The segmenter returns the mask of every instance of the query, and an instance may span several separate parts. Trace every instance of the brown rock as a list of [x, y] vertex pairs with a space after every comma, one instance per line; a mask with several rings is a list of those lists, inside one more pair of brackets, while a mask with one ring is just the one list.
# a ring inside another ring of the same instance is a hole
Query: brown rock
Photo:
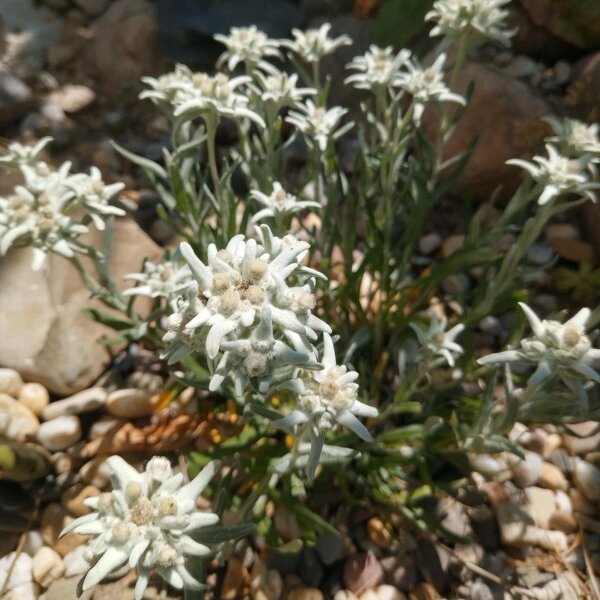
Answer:
[[73, 516], [78, 517], [92, 512], [92, 509], [84, 504], [84, 500], [91, 497], [95, 497], [100, 494], [100, 490], [92, 485], [83, 485], [79, 484], [68, 489], [62, 494], [62, 501], [63, 505]]
[[154, 74], [163, 69], [162, 65], [164, 61], [159, 44], [154, 4], [146, 0], [115, 0], [104, 14], [94, 22], [91, 28], [91, 39], [77, 61], [77, 66], [81, 72], [96, 78], [105, 91], [113, 97], [118, 94], [135, 92], [140, 89], [140, 78], [144, 75]]
[[[80, 312], [84, 306], [95, 306], [89, 299], [89, 292], [82, 283], [76, 269], [61, 256], [50, 255], [47, 271], [32, 272], [30, 249], [19, 249], [9, 252], [0, 265], [0, 325], [5, 343], [0, 343], [0, 364], [18, 370], [27, 379], [41, 383], [53, 392], [68, 395], [87, 387], [103, 372], [110, 358], [108, 350], [96, 341], [103, 335], [114, 335], [113, 331], [94, 322]], [[112, 274], [115, 282], [121, 289], [130, 285], [123, 280], [124, 275], [139, 270], [144, 257], [158, 261], [163, 251], [147, 237], [131, 219], [116, 220], [113, 243]], [[97, 243], [101, 236], [95, 233], [93, 237]]]
[[575, 517], [563, 511], [557, 510], [549, 517], [548, 525], [550, 529], [561, 531], [567, 534], [575, 533], [578, 529], [578, 523]]
[[548, 462], [544, 462], [536, 484], [541, 487], [556, 491], [561, 490], [566, 491], [568, 488], [568, 481], [560, 469], [553, 464]]
[[470, 192], [476, 200], [486, 201], [499, 185], [503, 186], [502, 196], [507, 197], [519, 185], [522, 174], [514, 167], [505, 164], [509, 158], [529, 157], [543, 149], [543, 137], [549, 133], [549, 127], [539, 119], [553, 112], [548, 103], [525, 84], [503, 75], [488, 67], [474, 62], [467, 62], [459, 78], [455, 91], [464, 92], [470, 83], [474, 82], [474, 90], [467, 109], [446, 146], [446, 157], [454, 156], [466, 150], [474, 138], [478, 137], [479, 141], [454, 188], [455, 193]]
[[409, 595], [409, 600], [440, 600], [442, 598], [436, 590], [430, 583], [423, 582], [418, 585], [415, 588]]
[[384, 572], [381, 563], [371, 551], [363, 554], [359, 554], [349, 557], [344, 566], [343, 578], [345, 587], [354, 593], [359, 594], [382, 583], [384, 578]]
[[372, 542], [377, 546], [383, 549], [388, 549], [392, 543], [392, 537], [389, 531], [379, 517], [372, 517], [367, 523], [367, 533], [371, 542]]
[[575, 262], [593, 262], [594, 258], [594, 249], [590, 244], [581, 240], [573, 239], [550, 238], [549, 242], [551, 246], [559, 256], [568, 260]]
[[43, 547], [33, 556], [33, 561], [32, 574], [35, 581], [45, 588], [48, 588], [52, 583], [63, 575], [65, 571], [65, 567], [59, 554], [48, 547]]
[[598, 102], [598, 97], [600, 93], [600, 52], [595, 52], [577, 62], [574, 66], [574, 75], [573, 80], [567, 90], [565, 99], [565, 103], [572, 113], [576, 115], [582, 120], [592, 123], [600, 120], [600, 106]]
[[39, 417], [49, 402], [49, 395], [47, 389], [42, 385], [38, 383], [26, 383], [23, 386], [19, 394], [18, 401], [28, 407], [35, 415]]
[[221, 600], [235, 600], [235, 598], [242, 596], [242, 591], [248, 580], [248, 571], [241, 561], [236, 557], [232, 556], [228, 561], [226, 570], [221, 589], [221, 593], [220, 596]]

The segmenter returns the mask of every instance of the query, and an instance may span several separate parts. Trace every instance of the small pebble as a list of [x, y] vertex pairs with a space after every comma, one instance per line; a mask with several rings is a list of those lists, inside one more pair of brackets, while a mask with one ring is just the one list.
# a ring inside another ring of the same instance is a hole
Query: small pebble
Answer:
[[35, 414], [26, 406], [5, 393], [0, 393], [0, 434], [10, 439], [20, 441], [25, 441], [29, 438], [36, 435], [40, 426], [39, 421]]
[[539, 454], [529, 451], [525, 453], [525, 459], [518, 462], [512, 467], [513, 479], [516, 485], [521, 488], [525, 488], [536, 483], [540, 475], [543, 464], [543, 459]]
[[47, 389], [42, 385], [38, 383], [25, 383], [22, 387], [18, 397], [19, 402], [23, 404], [32, 411], [35, 415], [39, 417], [49, 402], [49, 394]]
[[384, 576], [382, 565], [375, 555], [371, 552], [366, 552], [368, 553], [355, 555], [348, 558], [344, 566], [343, 577], [344, 585], [354, 593], [359, 594], [382, 583]]
[[287, 594], [287, 600], [323, 600], [324, 597], [322, 591], [315, 587], [293, 587]]
[[0, 393], [8, 394], [10, 396], [14, 399], [18, 398], [23, 385], [23, 381], [19, 373], [13, 369], [7, 368], [0, 368]]
[[577, 458], [575, 461], [574, 478], [574, 482], [578, 490], [583, 493], [586, 498], [594, 502], [598, 502], [600, 499], [600, 470], [597, 466], [592, 465], [581, 459]]
[[42, 423], [37, 434], [38, 441], [48, 450], [53, 451], [65, 450], [71, 446], [80, 439], [82, 434], [80, 422], [76, 416], [69, 415], [59, 417], [53, 420]]
[[100, 387], [95, 387], [84, 390], [64, 399], [53, 402], [47, 406], [43, 412], [43, 419], [47, 421], [66, 415], [74, 415], [92, 411], [102, 407], [106, 403], [107, 391]]
[[574, 533], [578, 530], [578, 524], [577, 520], [574, 516], [559, 510], [553, 513], [549, 518], [548, 525], [550, 529], [561, 531], [568, 535]]
[[91, 508], [85, 505], [84, 501], [88, 498], [95, 497], [101, 493], [99, 489], [92, 485], [88, 485], [78, 484], [66, 490], [62, 496], [62, 501], [63, 505], [70, 513], [76, 517], [79, 517], [92, 512]]
[[24, 542], [22, 547], [22, 551], [33, 557], [40, 548], [44, 547], [44, 542], [40, 532], [36, 530], [31, 530], [26, 533]]
[[567, 479], [560, 470], [560, 469], [553, 464], [548, 462], [544, 462], [541, 469], [540, 474], [537, 481], [537, 485], [556, 491], [560, 490], [565, 491], [568, 489], [569, 485]]
[[105, 436], [108, 432], [117, 430], [128, 422], [127, 421], [110, 415], [104, 415], [91, 425], [88, 436], [91, 441]]
[[112, 414], [119, 417], [128, 418], [136, 418], [150, 415], [154, 412], [154, 407], [151, 396], [146, 391], [132, 388], [113, 391], [108, 395], [107, 406], [107, 410]]
[[65, 576], [70, 577], [81, 574], [87, 571], [90, 567], [89, 563], [85, 560], [84, 556], [86, 552], [86, 545], [83, 544], [78, 546], [66, 554], [64, 556], [62, 560], [65, 567]]
[[398, 589], [390, 585], [383, 584], [366, 591], [360, 595], [359, 600], [406, 600], [406, 596]]
[[372, 517], [367, 523], [367, 533], [371, 542], [380, 548], [385, 549], [389, 549], [392, 543], [392, 538], [390, 533], [383, 522], [377, 517]]
[[220, 600], [234, 600], [242, 595], [243, 588], [249, 576], [247, 571], [242, 562], [236, 557], [232, 555], [227, 562], [227, 566], [223, 581], [221, 588]]
[[98, 456], [86, 463], [80, 468], [79, 473], [83, 481], [92, 485], [99, 489], [103, 489], [110, 483], [110, 469], [104, 457], [102, 456]]
[[[32, 557], [25, 553], [21, 553], [11, 552], [0, 559], [0, 589], [11, 590], [17, 586], [32, 582]], [[11, 568], [10, 575], [7, 582], [7, 575]]]
[[441, 246], [442, 240], [440, 235], [434, 232], [432, 232], [420, 238], [418, 244], [419, 252], [424, 255], [427, 256], [431, 254], [437, 250]]
[[34, 581], [35, 581], [45, 588], [49, 587], [51, 583], [61, 577], [65, 572], [65, 566], [60, 556], [57, 552], [46, 546], [38, 551], [33, 558], [33, 567], [32, 572]]

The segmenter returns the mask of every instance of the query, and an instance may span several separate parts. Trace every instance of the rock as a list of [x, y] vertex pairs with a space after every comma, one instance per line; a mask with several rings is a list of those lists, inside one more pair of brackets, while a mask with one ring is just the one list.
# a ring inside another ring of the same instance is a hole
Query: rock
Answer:
[[544, 229], [544, 234], [547, 240], [558, 239], [569, 240], [580, 239], [580, 234], [579, 229], [570, 223], [549, 223]]
[[344, 540], [341, 535], [325, 534], [320, 534], [316, 540], [315, 549], [321, 562], [326, 566], [332, 565], [343, 557], [344, 551]]
[[91, 17], [96, 17], [100, 15], [107, 9], [110, 4], [110, 0], [76, 0], [76, 4], [80, 7], [85, 14]]
[[117, 0], [111, 3], [107, 11], [95, 21], [90, 30], [90, 39], [78, 58], [76, 66], [89, 77], [95, 78], [103, 89], [113, 97], [123, 93], [134, 93], [141, 88], [140, 78], [145, 75], [151, 75], [163, 71], [164, 61], [159, 45], [154, 5], [146, 0]]
[[543, 242], [538, 243], [534, 243], [529, 246], [527, 250], [527, 259], [530, 264], [538, 266], [547, 265], [554, 257], [554, 253], [551, 246]]
[[104, 415], [92, 424], [89, 431], [89, 439], [94, 440], [103, 437], [112, 431], [116, 431], [126, 424], [126, 420], [114, 417], [110, 415]]
[[600, 501], [600, 468], [590, 464], [580, 458], [575, 459], [574, 482], [578, 490], [588, 499], [594, 502]]
[[445, 239], [441, 246], [441, 254], [445, 259], [458, 250], [464, 245], [465, 237], [463, 234], [456, 234], [452, 235]]
[[385, 575], [385, 582], [390, 584], [399, 589], [406, 592], [412, 590], [418, 582], [420, 578], [414, 559], [408, 555], [402, 556], [391, 556], [383, 558], [381, 562]]
[[[77, 593], [78, 583], [80, 579], [79, 575], [75, 577], [68, 577], [57, 580], [48, 588], [45, 595], [47, 600], [69, 600], [77, 598]], [[98, 590], [98, 586], [93, 588], [82, 593], [78, 600], [90, 600]]]
[[500, 539], [499, 530], [493, 510], [488, 505], [482, 505], [470, 510], [470, 516], [473, 530], [478, 539], [486, 550], [491, 551], [497, 550], [500, 546]]
[[537, 481], [537, 485], [555, 491], [559, 490], [566, 491], [569, 486], [567, 479], [560, 470], [553, 464], [548, 462], [544, 462]]
[[34, 582], [30, 582], [18, 585], [11, 589], [10, 589], [8, 593], [2, 596], [1, 600], [35, 600], [39, 598], [40, 593], [40, 589], [38, 584]]
[[525, 547], [535, 545], [548, 550], [565, 550], [568, 546], [568, 541], [565, 534], [559, 531], [547, 531], [535, 525], [533, 519], [523, 508], [510, 501], [506, 501], [499, 504], [496, 508], [496, 514], [503, 543], [509, 546]]
[[70, 415], [74, 415], [92, 411], [102, 407], [106, 403], [107, 397], [107, 393], [105, 389], [100, 387], [93, 387], [82, 391], [64, 399], [53, 402], [47, 406], [42, 415], [44, 420], [48, 421], [61, 416]]
[[558, 37], [580, 48], [596, 48], [600, 39], [600, 9], [596, 2], [583, 2], [574, 4], [569, 0], [521, 0], [522, 5], [533, 22], [538, 26], [551, 32]]
[[469, 596], [470, 600], [494, 600], [494, 595], [488, 584], [480, 580], [477, 580], [472, 583]]
[[63, 528], [65, 527], [69, 520], [66, 510], [58, 503], [49, 503], [42, 514], [40, 528], [40, 532], [43, 539], [46, 544], [51, 547], [54, 547]]
[[5, 368], [0, 368], [0, 393], [9, 395], [14, 399], [18, 398], [24, 383], [19, 373], [13, 369]]
[[75, 575], [79, 575], [87, 571], [90, 567], [89, 563], [85, 560], [84, 556], [86, 552], [86, 545], [83, 544], [76, 547], [76, 548], [65, 554], [62, 560], [65, 567], [65, 577], [71, 577]]
[[441, 500], [438, 506], [437, 511], [440, 520], [440, 524], [446, 529], [458, 536], [466, 536], [471, 537], [473, 533], [468, 516], [463, 505], [449, 497], [446, 497]]
[[389, 549], [392, 543], [392, 538], [391, 534], [379, 517], [371, 517], [367, 523], [367, 534], [371, 542], [380, 548], [385, 549]]
[[561, 531], [568, 535], [577, 532], [578, 528], [578, 523], [576, 518], [572, 515], [562, 511], [558, 510], [553, 512], [548, 521], [548, 525], [550, 529]]
[[598, 430], [598, 423], [594, 422], [586, 422], [582, 423], [572, 424], [568, 427], [577, 435], [564, 435], [562, 439], [565, 447], [571, 454], [584, 455], [590, 452], [597, 451], [600, 447], [600, 430]]
[[33, 559], [33, 565], [32, 572], [34, 581], [35, 581], [45, 588], [49, 587], [54, 581], [61, 577], [65, 572], [65, 566], [60, 556], [55, 551], [48, 547], [42, 547], [35, 555]]
[[543, 456], [547, 461], [550, 457], [554, 451], [561, 447], [562, 443], [562, 435], [555, 433], [550, 433], [546, 438], [544, 444]]
[[580, 263], [585, 262], [593, 263], [594, 259], [594, 250], [591, 244], [581, 240], [571, 239], [555, 239], [550, 239], [550, 244], [558, 256], [567, 260]]
[[302, 550], [299, 563], [298, 574], [309, 587], [318, 587], [323, 577], [324, 570], [314, 549], [305, 545]]
[[84, 500], [91, 497], [96, 497], [101, 493], [99, 489], [92, 485], [86, 485], [78, 484], [66, 490], [62, 496], [62, 504], [70, 513], [76, 517], [91, 513], [92, 509], [85, 505]]
[[525, 488], [536, 483], [542, 470], [543, 460], [539, 454], [529, 451], [525, 453], [525, 459], [518, 462], [512, 467], [513, 480], [518, 487]]
[[381, 584], [384, 578], [384, 572], [381, 564], [375, 555], [369, 551], [369, 552], [352, 556], [347, 559], [344, 565], [343, 577], [344, 585], [351, 591], [357, 594]]
[[38, 383], [25, 383], [22, 388], [18, 396], [19, 402], [31, 410], [35, 415], [39, 417], [49, 402], [49, 395], [47, 389], [42, 385]]
[[409, 600], [439, 600], [440, 596], [434, 587], [430, 584], [426, 582], [421, 582], [409, 595]]
[[527, 511], [531, 516], [534, 522], [542, 528], [547, 529], [550, 517], [556, 511], [556, 506], [554, 497], [554, 493], [550, 490], [532, 486], [524, 490], [528, 501]]
[[99, 456], [89, 461], [82, 466], [79, 471], [81, 478], [84, 482], [101, 489], [105, 488], [110, 483], [110, 475], [111, 471], [106, 462], [105, 457]]
[[88, 107], [95, 101], [96, 97], [95, 92], [86, 86], [68, 84], [57, 90], [51, 94], [47, 101], [51, 103], [56, 103], [64, 113], [76, 113]]
[[227, 562], [227, 566], [221, 589], [220, 596], [221, 600], [234, 600], [242, 595], [242, 591], [249, 577], [247, 570], [241, 561], [233, 555]]
[[440, 546], [421, 538], [417, 543], [417, 564], [420, 570], [424, 580], [434, 586], [441, 594], [447, 583], [447, 578], [448, 556]]
[[[32, 582], [32, 559], [28, 554], [24, 553], [17, 554], [16, 552], [11, 552], [0, 559], [0, 590], [11, 590], [20, 585]], [[8, 575], [10, 569], [10, 577]]]
[[[83, 307], [105, 307], [89, 300], [89, 292], [83, 284], [76, 269], [59, 255], [50, 255], [46, 271], [32, 272], [30, 249], [17, 249], [9, 251], [0, 264], [0, 329], [11, 344], [0, 345], [0, 365], [16, 369], [28, 379], [44, 384], [51, 392], [68, 395], [87, 387], [101, 375], [110, 359], [107, 349], [96, 341], [103, 335], [114, 336], [114, 331], [93, 322], [80, 312]], [[111, 270], [115, 283], [123, 289], [129, 285], [122, 279], [126, 274], [139, 271], [144, 257], [157, 261], [162, 255], [162, 249], [157, 246], [130, 219], [118, 219], [115, 223]], [[100, 234], [94, 232], [87, 240], [99, 244]]]
[[[487, 201], [498, 186], [502, 185], [502, 197], [506, 198], [516, 189], [520, 181], [519, 173], [515, 168], [505, 164], [508, 159], [532, 155], [543, 149], [543, 137], [550, 131], [540, 118], [553, 112], [547, 102], [524, 83], [501, 74], [489, 67], [468, 60], [459, 77], [455, 91], [463, 93], [470, 83], [474, 81], [474, 90], [467, 109], [445, 147], [445, 157], [455, 156], [465, 151], [476, 136], [479, 140], [464, 170], [453, 188], [454, 193], [459, 194], [463, 191], [469, 190], [477, 201]], [[497, 123], [503, 123], [507, 126], [499, 127]]]
[[77, 416], [68, 415], [59, 417], [41, 424], [37, 436], [39, 442], [47, 449], [51, 451], [63, 450], [68, 448], [76, 442], [80, 440], [82, 434], [80, 422]]
[[418, 244], [419, 252], [424, 255], [427, 256], [434, 253], [442, 244], [442, 239], [440, 235], [435, 232], [427, 234], [420, 238]]
[[323, 600], [324, 597], [322, 592], [318, 588], [312, 587], [306, 587], [298, 586], [300, 587], [295, 587], [288, 592], [287, 596], [287, 600]]
[[390, 585], [383, 584], [372, 589], [364, 592], [360, 595], [359, 600], [406, 600], [406, 596], [401, 591]]
[[128, 389], [122, 389], [111, 392], [108, 396], [106, 407], [109, 412], [115, 416], [126, 418], [136, 418], [151, 415], [154, 410], [153, 398], [144, 390], [130, 388]]
[[333, 595], [333, 600], [358, 600], [358, 597], [352, 592], [348, 590], [343, 589], [336, 592], [334, 596]]
[[33, 412], [24, 405], [15, 400], [6, 394], [0, 394], [0, 433], [10, 439], [19, 441], [23, 441], [36, 435], [40, 426], [39, 421]]
[[587, 499], [579, 490], [575, 488], [571, 488], [569, 491], [569, 497], [571, 501], [573, 509], [576, 512], [588, 515], [596, 515], [596, 505], [592, 502]]
[[44, 542], [40, 532], [36, 530], [31, 530], [26, 533], [25, 538], [21, 550], [27, 554], [32, 557], [44, 546]]
[[21, 80], [4, 69], [0, 68], [0, 128], [4, 128], [32, 109], [35, 105], [35, 98], [31, 89]]
[[277, 506], [273, 519], [274, 525], [277, 532], [285, 542], [301, 538], [302, 534], [299, 524], [295, 515], [283, 506]]

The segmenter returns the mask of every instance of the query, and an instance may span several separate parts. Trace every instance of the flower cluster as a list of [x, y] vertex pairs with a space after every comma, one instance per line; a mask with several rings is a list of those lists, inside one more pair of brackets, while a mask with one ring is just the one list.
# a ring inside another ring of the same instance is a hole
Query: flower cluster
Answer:
[[600, 364], [600, 350], [593, 348], [590, 339], [585, 333], [585, 327], [592, 311], [584, 307], [574, 316], [564, 323], [552, 320], [540, 320], [530, 307], [523, 303], [519, 303], [528, 320], [534, 335], [533, 337], [522, 340], [518, 350], [509, 350], [480, 358], [478, 362], [482, 365], [500, 363], [519, 363], [532, 364], [538, 366], [528, 381], [528, 385], [538, 385], [558, 375], [561, 379], [580, 399], [583, 405], [588, 404], [583, 382], [590, 380], [600, 383], [600, 374], [593, 369]]
[[276, 70], [274, 67], [268, 74], [264, 74], [259, 71], [254, 72], [253, 76], [256, 81], [250, 87], [262, 104], [272, 108], [276, 112], [285, 107], [295, 107], [299, 105], [303, 99], [309, 96], [315, 95], [317, 92], [314, 88], [302, 87], [298, 87], [298, 74], [289, 74]]
[[251, 72], [257, 67], [268, 71], [272, 68], [270, 64], [262, 59], [266, 57], [277, 58], [281, 57], [278, 50], [279, 42], [270, 38], [255, 26], [248, 27], [233, 27], [228, 35], [217, 34], [213, 38], [225, 45], [227, 49], [219, 58], [217, 62], [217, 68], [226, 63], [228, 71], [232, 71], [242, 62], [246, 67], [247, 72]]
[[539, 205], [547, 204], [555, 198], [567, 194], [576, 194], [596, 202], [596, 196], [593, 190], [600, 188], [600, 184], [592, 181], [590, 172], [588, 168], [591, 158], [588, 154], [577, 158], [571, 158], [561, 155], [552, 144], [546, 144], [547, 156], [533, 156], [533, 163], [520, 159], [510, 159], [507, 163], [525, 169], [537, 183], [544, 187], [538, 201]]
[[503, 8], [511, 0], [437, 0], [434, 4], [432, 10], [426, 14], [425, 19], [436, 23], [430, 32], [431, 36], [445, 35], [451, 37], [457, 37], [465, 34], [473, 34], [478, 37], [499, 42], [507, 46], [510, 45], [510, 38], [515, 35], [516, 30], [507, 30], [504, 22], [509, 12]]
[[75, 519], [62, 531], [61, 536], [71, 531], [93, 537], [86, 549], [86, 559], [92, 566], [83, 577], [81, 585], [84, 591], [97, 584], [110, 573], [126, 565], [137, 568], [138, 574], [134, 595], [135, 600], [141, 600], [152, 572], [156, 572], [169, 584], [179, 589], [202, 589], [203, 585], [191, 576], [185, 564], [187, 558], [205, 556], [211, 553], [211, 549], [193, 539], [192, 533], [200, 528], [215, 524], [220, 520], [216, 514], [196, 511], [196, 501], [219, 468], [218, 462], [212, 462], [192, 481], [184, 485], [182, 473], [174, 474], [167, 458], [154, 457], [148, 463], [144, 472], [140, 473], [117, 455], [106, 459], [111, 471], [113, 490], [84, 501], [94, 512]]
[[276, 218], [283, 216], [291, 215], [307, 208], [320, 208], [320, 203], [313, 201], [300, 201], [293, 195], [285, 191], [279, 182], [274, 182], [272, 191], [270, 195], [264, 193], [257, 190], [252, 190], [249, 195], [266, 207], [253, 214], [252, 221], [255, 222], [267, 218]]
[[259, 230], [260, 243], [253, 239], [245, 239], [243, 235], [236, 236], [220, 251], [211, 243], [207, 250], [207, 264], [203, 263], [188, 244], [181, 244], [181, 252], [189, 267], [196, 284], [176, 300], [177, 311], [166, 320], [167, 332], [163, 338], [169, 343], [167, 354], [171, 363], [195, 351], [206, 353], [213, 373], [210, 387], [217, 390], [227, 377], [234, 378], [236, 393], [242, 396], [247, 380], [257, 378], [260, 390], [268, 389], [275, 366], [300, 364], [307, 368], [321, 368], [309, 356], [310, 339], [317, 340], [317, 332], [331, 332], [329, 326], [313, 314], [316, 300], [312, 290], [314, 282], [313, 277], [301, 285], [290, 286], [287, 281], [292, 274], [319, 274], [299, 265], [309, 246], [289, 235], [281, 239], [274, 237], [268, 227], [262, 226]]
[[464, 330], [464, 324], [457, 324], [446, 332], [447, 322], [446, 316], [439, 320], [433, 314], [428, 330], [424, 329], [419, 324], [411, 323], [410, 326], [415, 332], [424, 352], [433, 357], [440, 357], [444, 359], [451, 368], [455, 365], [455, 357], [461, 355], [464, 351], [462, 347], [455, 342], [456, 337]]
[[367, 428], [357, 417], [375, 417], [378, 413], [377, 409], [358, 400], [358, 372], [348, 371], [346, 366], [337, 364], [334, 346], [330, 335], [323, 333], [323, 353], [320, 361], [323, 367], [321, 371], [308, 371], [301, 368], [296, 376], [281, 386], [294, 392], [297, 404], [295, 409], [275, 424], [281, 427], [294, 429], [297, 433], [300, 445], [307, 440], [310, 448], [310, 456], [308, 460], [309, 477], [319, 461], [324, 442], [324, 434], [339, 425], [347, 427], [365, 441], [371, 441], [372, 437]]
[[578, 120], [569, 118], [561, 119], [551, 116], [549, 116], [544, 119], [554, 130], [554, 136], [547, 138], [547, 141], [558, 145], [561, 153], [565, 156], [571, 158], [580, 158], [585, 155], [590, 155], [592, 163], [600, 162], [600, 145], [599, 128], [598, 124], [589, 125]]
[[349, 45], [353, 42], [347, 35], [343, 35], [336, 38], [329, 37], [329, 32], [331, 28], [331, 24], [325, 22], [321, 27], [304, 31], [293, 29], [292, 34], [295, 40], [281, 40], [280, 45], [288, 48], [307, 63], [312, 64], [317, 63], [325, 56], [332, 53], [341, 46]]
[[387, 89], [397, 87], [401, 81], [400, 76], [400, 69], [406, 65], [411, 56], [411, 52], [404, 48], [395, 54], [392, 47], [381, 48], [372, 44], [368, 51], [363, 55], [354, 58], [345, 68], [358, 71], [346, 78], [345, 83], [352, 84], [359, 89], [373, 90], [376, 94], [379, 89]]
[[160, 298], [171, 299], [174, 294], [184, 289], [190, 285], [192, 281], [191, 273], [188, 267], [177, 260], [171, 259], [165, 259], [156, 264], [148, 260], [144, 261], [143, 270], [139, 273], [132, 273], [125, 276], [125, 279], [134, 281], [137, 285], [128, 289], [123, 292], [125, 296], [143, 296], [153, 298]]
[[36, 157], [50, 139], [45, 138], [32, 147], [12, 144], [0, 162], [0, 166], [21, 172], [22, 184], [15, 187], [13, 194], [6, 198], [0, 196], [0, 255], [4, 255], [12, 246], [31, 246], [33, 250], [33, 267], [36, 271], [43, 266], [47, 253], [51, 251], [71, 259], [76, 252], [85, 253], [87, 248], [77, 240], [87, 231], [90, 220], [98, 230], [104, 229], [106, 217], [124, 215], [123, 210], [110, 204], [110, 199], [125, 187], [120, 183], [105, 185], [98, 169], [92, 168], [90, 174], [70, 174], [70, 163], [64, 163], [57, 171]]

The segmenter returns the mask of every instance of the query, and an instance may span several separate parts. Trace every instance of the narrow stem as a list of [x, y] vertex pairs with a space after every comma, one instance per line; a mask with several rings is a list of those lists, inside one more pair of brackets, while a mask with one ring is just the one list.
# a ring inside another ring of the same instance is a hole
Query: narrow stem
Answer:
[[220, 192], [220, 180], [217, 166], [216, 153], [216, 132], [218, 121], [218, 117], [214, 114], [210, 114], [206, 119], [207, 137], [206, 141], [210, 172], [213, 183], [215, 196], [220, 207], [222, 207]]

